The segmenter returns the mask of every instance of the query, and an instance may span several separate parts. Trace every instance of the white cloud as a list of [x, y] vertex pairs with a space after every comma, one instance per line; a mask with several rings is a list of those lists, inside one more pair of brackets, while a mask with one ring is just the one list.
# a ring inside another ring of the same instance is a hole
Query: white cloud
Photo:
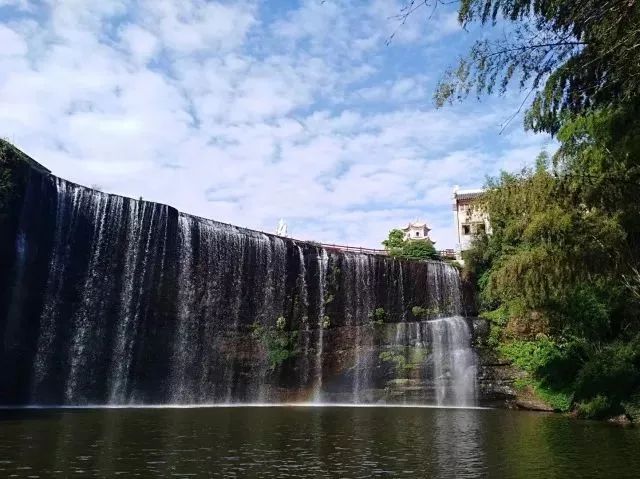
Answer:
[[158, 38], [147, 30], [137, 25], [126, 25], [122, 30], [120, 36], [125, 47], [131, 56], [132, 60], [139, 64], [145, 64], [151, 60], [157, 52], [159, 48], [159, 43]]
[[209, 2], [205, 0], [189, 0], [177, 2], [172, 0], [144, 0], [139, 15], [143, 23], [158, 34], [161, 38], [165, 47], [180, 54], [198, 52], [207, 50], [219, 52], [231, 50], [241, 45], [255, 20], [253, 11], [255, 7], [250, 2], [225, 4], [220, 2]]
[[0, 57], [5, 56], [16, 56], [25, 55], [27, 52], [27, 44], [23, 37], [13, 30], [0, 24]]
[[[540, 148], [540, 138], [511, 131], [500, 138], [497, 133], [506, 106], [467, 106], [436, 111], [428, 104], [430, 72], [391, 68], [402, 48], [419, 49], [419, 41], [431, 42], [422, 18], [407, 26], [391, 51], [384, 43], [396, 27], [391, 16], [400, 3], [377, 0], [361, 3], [308, 1], [268, 22], [261, 14], [270, 4], [166, 0], [112, 1], [49, 0], [49, 8], [21, 14], [0, 29], [0, 132], [57, 174], [83, 184], [99, 184], [106, 191], [168, 203], [185, 211], [248, 227], [273, 230], [278, 219], [285, 216], [295, 237], [376, 247], [389, 229], [418, 216], [431, 222], [440, 248], [454, 245], [448, 202], [453, 185], [473, 186], [483, 183], [485, 174], [526, 161]], [[443, 36], [454, 30], [445, 23], [437, 25]], [[25, 2], [13, 2], [12, 7], [29, 8]], [[411, 65], [414, 50], [407, 50], [407, 62]]]

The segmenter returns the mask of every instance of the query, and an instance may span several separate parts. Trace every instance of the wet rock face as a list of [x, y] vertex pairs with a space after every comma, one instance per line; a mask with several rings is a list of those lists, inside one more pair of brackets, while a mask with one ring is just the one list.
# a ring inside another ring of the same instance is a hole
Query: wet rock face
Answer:
[[[322, 343], [318, 337], [320, 330], [310, 330], [307, 337], [299, 337], [299, 353], [275, 369], [264, 368], [264, 345], [240, 332], [234, 333], [218, 353], [226, 364], [236, 362], [236, 368], [248, 376], [262, 370], [261, 382], [256, 390], [236, 391], [239, 401], [313, 401], [347, 403], [408, 403], [467, 406], [475, 405], [482, 401], [478, 394], [475, 378], [475, 354], [470, 347], [469, 336], [455, 337], [456, 323], [459, 331], [469, 331], [466, 327], [467, 321], [461, 317], [449, 317], [429, 321], [332, 327], [322, 330]], [[324, 348], [319, 359], [318, 344], [323, 344]]]
[[478, 360], [477, 373], [478, 394], [481, 399], [483, 405], [493, 407], [502, 407], [541, 410], [548, 410], [548, 406], [537, 402], [532, 395], [528, 396], [514, 386], [516, 380], [523, 377], [524, 373], [516, 368], [508, 361], [500, 357], [492, 350], [485, 345], [490, 333], [490, 323], [485, 319], [476, 317], [471, 319], [473, 334], [473, 341]]
[[[346, 253], [187, 215], [167, 206], [101, 193], [34, 170], [26, 171], [11, 223], [0, 234], [0, 244], [10, 255], [0, 274], [0, 329], [2, 340], [0, 352], [0, 400], [2, 404], [208, 403], [226, 401], [334, 400], [353, 402], [412, 401], [439, 404], [474, 404], [483, 388], [476, 389], [476, 357], [471, 348], [471, 327], [465, 318], [472, 309], [456, 268], [441, 262], [409, 262], [381, 256]], [[287, 358], [274, 366], [269, 344], [251, 334], [256, 324], [268, 332], [276, 328], [295, 335]], [[414, 305], [428, 312], [425, 317], [414, 317]]]

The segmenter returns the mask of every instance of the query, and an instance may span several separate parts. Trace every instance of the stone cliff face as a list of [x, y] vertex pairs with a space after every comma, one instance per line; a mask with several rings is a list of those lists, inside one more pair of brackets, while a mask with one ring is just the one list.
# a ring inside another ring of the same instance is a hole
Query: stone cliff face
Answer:
[[[471, 347], [473, 302], [461, 284], [457, 268], [442, 262], [403, 261], [382, 256], [346, 253], [187, 215], [168, 206], [111, 195], [73, 184], [26, 165], [14, 166], [15, 191], [8, 218], [3, 219], [0, 246], [3, 255], [0, 276], [0, 370], [0, 404], [145, 404], [279, 401], [414, 402], [471, 406], [485, 399], [482, 387], [476, 391], [476, 356]], [[270, 353], [283, 346], [268, 340], [270, 334], [287, 336], [287, 359], [273, 363]]]

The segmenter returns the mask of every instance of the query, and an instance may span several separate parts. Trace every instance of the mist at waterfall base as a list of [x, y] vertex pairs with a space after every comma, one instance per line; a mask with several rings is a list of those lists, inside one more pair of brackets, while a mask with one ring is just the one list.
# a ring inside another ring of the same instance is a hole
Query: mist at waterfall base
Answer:
[[[407, 403], [471, 407], [477, 404], [475, 355], [457, 269], [443, 262], [412, 262], [377, 256], [328, 250], [317, 245], [274, 236], [184, 214], [168, 206], [106, 194], [31, 170], [21, 196], [20, 213], [8, 234], [15, 253], [11, 267], [0, 273], [3, 289], [0, 317], [3, 340], [0, 351], [0, 405], [187, 405], [278, 402]], [[294, 357], [273, 368], [264, 345], [250, 333], [254, 323], [273, 328], [278, 318], [286, 320], [286, 331], [297, 331]], [[411, 313], [415, 305], [438, 313], [424, 321]], [[376, 320], [376, 310], [384, 311], [384, 321]]]

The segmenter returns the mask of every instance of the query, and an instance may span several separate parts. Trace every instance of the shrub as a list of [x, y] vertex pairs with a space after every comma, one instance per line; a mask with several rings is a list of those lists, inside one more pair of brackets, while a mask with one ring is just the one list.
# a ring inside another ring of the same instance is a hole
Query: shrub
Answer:
[[375, 309], [372, 314], [372, 318], [375, 322], [382, 323], [386, 319], [387, 315], [384, 309], [385, 308], [380, 307]]
[[429, 307], [413, 306], [411, 310], [414, 316], [419, 319], [427, 319], [436, 316], [440, 314], [440, 310], [437, 306]]
[[424, 363], [427, 353], [427, 352], [424, 348], [412, 347], [406, 347], [398, 346], [390, 349], [379, 354], [379, 359], [384, 362], [391, 363], [394, 367], [396, 374], [403, 376], [407, 376], [412, 371]]
[[583, 362], [581, 358], [581, 342], [558, 343], [544, 336], [539, 336], [536, 340], [526, 341], [518, 340], [500, 344], [498, 348], [500, 354], [509, 359], [519, 368], [529, 373], [537, 382], [538, 386], [549, 394], [561, 393], [566, 395], [568, 391], [573, 390], [573, 382]]
[[556, 359], [559, 353], [558, 349], [555, 343], [547, 338], [541, 338], [540, 340], [534, 341], [527, 341], [517, 340], [501, 344], [499, 348], [500, 353], [512, 361], [519, 368], [531, 373], [536, 374], [545, 368], [552, 360]]
[[606, 346], [592, 354], [586, 361], [575, 378], [576, 399], [589, 399], [601, 395], [608, 397], [615, 404], [627, 397], [640, 385], [640, 369], [638, 363], [640, 359], [640, 351], [637, 350], [634, 342], [627, 343], [617, 342]]
[[275, 369], [288, 359], [293, 357], [298, 353], [296, 348], [298, 331], [286, 331], [286, 319], [282, 316], [277, 318], [275, 327], [271, 326], [264, 326], [258, 323], [252, 324], [252, 333], [253, 337], [262, 343], [266, 350], [271, 370]]
[[640, 422], [640, 387], [635, 394], [631, 396], [628, 400], [622, 402], [622, 406], [624, 410], [626, 415], [630, 417], [633, 422], [638, 423]]
[[579, 418], [588, 419], [602, 419], [611, 415], [612, 411], [612, 407], [609, 399], [602, 395], [598, 395], [589, 401], [581, 402], [576, 405], [576, 413]]
[[571, 409], [572, 401], [572, 395], [571, 391], [561, 390], [555, 390], [545, 386], [538, 380], [529, 377], [517, 379], [514, 383], [514, 386], [519, 389], [530, 387], [535, 392], [538, 397], [556, 411], [561, 412], [566, 412]]
[[390, 231], [387, 239], [381, 242], [390, 255], [396, 257], [408, 259], [438, 259], [438, 254], [432, 242], [427, 238], [420, 240], [405, 240], [403, 230], [395, 229]]

